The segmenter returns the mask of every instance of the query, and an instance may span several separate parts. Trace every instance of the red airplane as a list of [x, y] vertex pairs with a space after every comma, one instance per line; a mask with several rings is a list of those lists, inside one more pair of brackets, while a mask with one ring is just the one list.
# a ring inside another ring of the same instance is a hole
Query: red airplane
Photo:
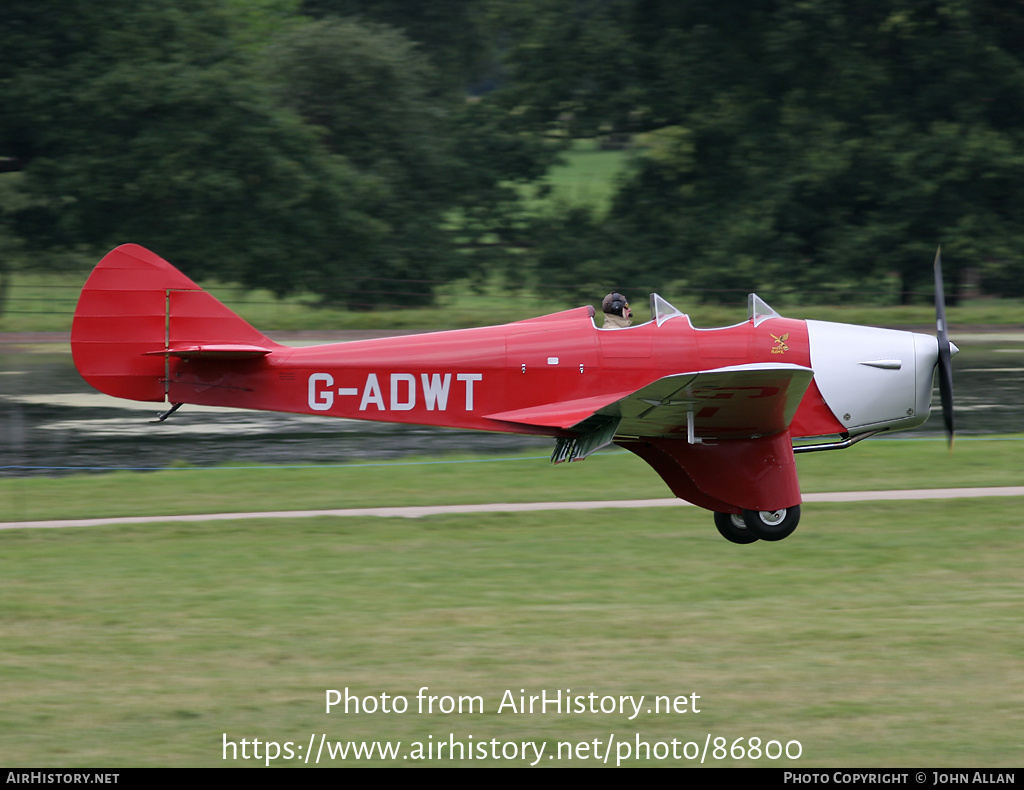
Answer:
[[[939, 254], [935, 262], [938, 336], [783, 317], [751, 293], [748, 321], [727, 328], [699, 329], [662, 297], [651, 294], [651, 321], [626, 328], [598, 329], [593, 307], [582, 307], [505, 325], [295, 348], [270, 340], [160, 257], [138, 245], [124, 245], [105, 255], [85, 283], [74, 317], [71, 342], [75, 365], [88, 384], [115, 397], [172, 404], [161, 420], [185, 403], [548, 436], [556, 440], [552, 462], [577, 461], [612, 443], [632, 451], [653, 467], [677, 497], [712, 511], [718, 532], [734, 543], [781, 540], [791, 534], [799, 522], [801, 497], [793, 453], [844, 448], [875, 433], [917, 427], [929, 417], [934, 369], [938, 367], [943, 413], [951, 441], [953, 429], [951, 355], [957, 351], [946, 335]], [[794, 447], [794, 439], [814, 439]]]

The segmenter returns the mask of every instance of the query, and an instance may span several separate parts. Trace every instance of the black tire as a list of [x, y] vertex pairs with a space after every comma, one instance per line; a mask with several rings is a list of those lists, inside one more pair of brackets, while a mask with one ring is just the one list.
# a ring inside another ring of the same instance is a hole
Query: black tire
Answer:
[[714, 512], [714, 520], [716, 527], [721, 535], [731, 542], [738, 544], [749, 544], [758, 541], [759, 537], [747, 528], [742, 517], [727, 513]]
[[796, 505], [790, 508], [785, 508], [773, 511], [761, 511], [743, 510], [743, 519], [748, 529], [759, 538], [766, 541], [777, 541], [788, 537], [797, 527], [800, 517], [800, 506]]

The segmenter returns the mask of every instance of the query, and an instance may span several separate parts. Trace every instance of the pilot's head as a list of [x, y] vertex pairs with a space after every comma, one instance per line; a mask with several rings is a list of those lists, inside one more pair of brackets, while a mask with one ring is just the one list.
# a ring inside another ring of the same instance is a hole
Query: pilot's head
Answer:
[[632, 315], [628, 301], [625, 296], [617, 292], [610, 292], [604, 299], [602, 303], [602, 311], [606, 314], [611, 315], [615, 315], [627, 320], [632, 320]]

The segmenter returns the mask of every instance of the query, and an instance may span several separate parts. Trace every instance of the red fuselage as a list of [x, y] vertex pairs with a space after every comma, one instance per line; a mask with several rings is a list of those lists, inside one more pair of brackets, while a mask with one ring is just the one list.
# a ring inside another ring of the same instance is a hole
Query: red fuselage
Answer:
[[[775, 318], [755, 327], [754, 321], [719, 329], [695, 329], [685, 315], [676, 316], [658, 326], [654, 321], [625, 329], [598, 330], [585, 307], [532, 320], [499, 326], [296, 348], [277, 346], [266, 356], [230, 362], [205, 356], [170, 359], [166, 391], [167, 401], [482, 430], [560, 435], [564, 431], [492, 420], [489, 416], [551, 403], [606, 397], [637, 390], [667, 375], [751, 363], [788, 363], [810, 367], [807, 328], [803, 320]], [[843, 429], [812, 384], [798, 409], [791, 432], [794, 437], [839, 434]]]

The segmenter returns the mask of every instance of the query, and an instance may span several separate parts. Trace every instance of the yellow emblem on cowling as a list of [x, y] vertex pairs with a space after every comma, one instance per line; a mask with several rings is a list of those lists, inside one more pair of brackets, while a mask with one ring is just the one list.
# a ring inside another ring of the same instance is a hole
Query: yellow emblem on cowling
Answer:
[[782, 354], [789, 350], [789, 348], [785, 342], [789, 337], [789, 333], [784, 334], [780, 337], [773, 334], [769, 333], [775, 342], [776, 344], [771, 350], [771, 354]]

